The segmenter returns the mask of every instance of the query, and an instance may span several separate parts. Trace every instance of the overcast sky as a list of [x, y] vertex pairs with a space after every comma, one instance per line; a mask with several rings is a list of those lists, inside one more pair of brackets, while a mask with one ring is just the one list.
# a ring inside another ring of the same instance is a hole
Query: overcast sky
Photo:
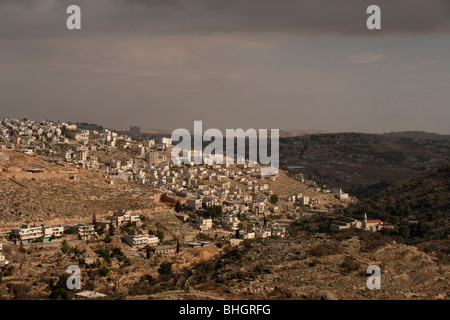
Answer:
[[[418, 130], [450, 134], [450, 0], [148, 0], [0, 0], [0, 117], [10, 117], [90, 122], [113, 128], [125, 128], [132, 125], [156, 129], [193, 128], [193, 120], [203, 120], [203, 128], [240, 128], [318, 129], [334, 132], [346, 131], [379, 132]], [[82, 12], [82, 31], [69, 31], [66, 27], [66, 7], [72, 4], [80, 5]], [[382, 12], [382, 30], [369, 31], [366, 27], [366, 8], [372, 4], [380, 5]]]

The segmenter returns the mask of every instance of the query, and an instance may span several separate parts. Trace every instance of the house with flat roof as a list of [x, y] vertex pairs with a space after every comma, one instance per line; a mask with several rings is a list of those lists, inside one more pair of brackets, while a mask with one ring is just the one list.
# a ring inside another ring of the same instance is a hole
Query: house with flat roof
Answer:
[[41, 226], [22, 225], [22, 227], [20, 228], [16, 228], [11, 230], [11, 235], [13, 239], [16, 243], [20, 242], [24, 243], [28, 243], [32, 241], [40, 238], [43, 237], [43, 230]]
[[162, 255], [166, 255], [175, 254], [176, 252], [176, 247], [175, 247], [171, 245], [160, 245], [152, 248], [152, 249], [150, 250], [156, 254]]
[[156, 246], [159, 242], [159, 238], [156, 236], [151, 236], [143, 234], [139, 234], [135, 232], [131, 233], [123, 236], [123, 238], [124, 242], [128, 244], [129, 246], [137, 248], [141, 248], [146, 246], [148, 245], [152, 246]]
[[52, 226], [42, 225], [42, 229], [43, 233], [44, 241], [49, 241], [53, 238], [60, 237], [62, 237], [64, 233], [64, 226]]
[[198, 210], [202, 208], [202, 200], [200, 199], [188, 199], [187, 198], [186, 203], [187, 208], [193, 210], [193, 211]]
[[237, 216], [225, 215], [222, 219], [222, 225], [225, 230], [232, 231], [236, 231], [238, 228], [240, 222]]
[[76, 226], [76, 228], [77, 232], [80, 239], [84, 240], [88, 240], [92, 238], [97, 236], [94, 225], [92, 224], [81, 224], [81, 223]]
[[95, 263], [97, 258], [95, 256], [91, 256], [84, 254], [83, 256], [79, 258], [79, 263], [82, 264], [89, 265]]
[[212, 231], [212, 219], [209, 219], [201, 217], [195, 221], [194, 222], [194, 226], [202, 232]]
[[113, 216], [106, 218], [111, 221], [111, 225], [112, 223], [116, 227], [129, 222], [131, 223], [136, 222], [136, 223], [140, 222], [140, 216], [136, 214], [132, 214], [122, 209], [122, 210], [114, 212]]

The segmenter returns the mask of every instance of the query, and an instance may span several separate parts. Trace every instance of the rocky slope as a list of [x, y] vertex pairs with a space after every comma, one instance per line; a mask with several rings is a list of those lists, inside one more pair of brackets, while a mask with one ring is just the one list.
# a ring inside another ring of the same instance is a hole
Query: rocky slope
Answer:
[[[108, 180], [95, 173], [64, 164], [54, 164], [37, 157], [31, 157], [10, 151], [10, 161], [0, 164], [0, 229], [4, 230], [11, 227], [16, 227], [23, 223], [60, 223], [84, 220], [91, 218], [94, 213], [99, 217], [107, 215], [108, 211], [123, 209], [131, 210], [152, 208], [153, 204], [154, 189], [146, 186], [114, 180], [114, 184], [109, 184]], [[43, 173], [30, 173], [25, 170], [36, 168], [43, 169]], [[71, 179], [74, 175], [78, 179]]]
[[[212, 281], [196, 286], [203, 291], [220, 292], [230, 298], [261, 299], [450, 299], [450, 272], [449, 265], [438, 261], [414, 247], [396, 243], [388, 244], [373, 251], [367, 251], [361, 241], [355, 238], [340, 241], [324, 236], [315, 236], [307, 235], [294, 240], [272, 240], [261, 242], [253, 242], [244, 249], [231, 252], [218, 261], [216, 270], [211, 274]], [[366, 274], [367, 267], [373, 264], [381, 268], [381, 290], [368, 290], [366, 283], [370, 274]]]

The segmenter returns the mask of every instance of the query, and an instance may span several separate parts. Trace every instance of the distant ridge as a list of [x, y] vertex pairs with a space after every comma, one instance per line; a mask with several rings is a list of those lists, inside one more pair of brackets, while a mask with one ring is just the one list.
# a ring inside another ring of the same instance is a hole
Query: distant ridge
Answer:
[[435, 133], [431, 133], [422, 131], [404, 131], [402, 132], [396, 132], [384, 133], [383, 135], [387, 136], [396, 137], [406, 138], [423, 140], [424, 139], [440, 139], [445, 140], [450, 138], [450, 135], [444, 135]]

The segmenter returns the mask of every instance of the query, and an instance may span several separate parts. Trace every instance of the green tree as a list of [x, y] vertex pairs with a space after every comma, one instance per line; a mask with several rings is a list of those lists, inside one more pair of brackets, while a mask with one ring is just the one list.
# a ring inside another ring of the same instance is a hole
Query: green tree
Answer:
[[57, 282], [50, 285], [51, 292], [49, 296], [49, 299], [55, 300], [57, 299], [68, 300], [73, 298], [74, 293], [70, 290], [68, 289], [66, 285], [67, 281], [70, 276], [69, 274], [64, 274], [59, 277], [59, 278]]
[[108, 234], [107, 234], [104, 240], [105, 243], [111, 243], [113, 240], [113, 238]]
[[270, 203], [274, 204], [274, 205], [278, 203], [279, 199], [277, 195], [275, 194], [274, 194], [270, 196]]
[[67, 240], [63, 240], [61, 249], [64, 254], [68, 254], [66, 253], [70, 250], [70, 246], [67, 241]]
[[98, 231], [99, 230], [99, 226], [100, 226], [98, 222], [97, 221], [95, 213], [94, 213], [92, 217], [92, 224], [94, 225], [95, 231]]
[[175, 210], [177, 213], [181, 211], [182, 210], [181, 205], [179, 201], [177, 201], [175, 205]]
[[111, 222], [109, 230], [109, 234], [110, 236], [114, 236], [115, 234], [115, 228]]
[[160, 268], [158, 269], [158, 273], [162, 275], [168, 275], [172, 273], [172, 263], [168, 262], [164, 262], [160, 264]]
[[67, 128], [65, 125], [61, 127], [61, 135], [65, 137], [67, 137]]
[[400, 225], [399, 231], [399, 235], [405, 239], [409, 239], [410, 237], [411, 232], [410, 228], [406, 225], [402, 225], [401, 227]]
[[148, 245], [145, 246], [146, 254], [146, 259], [150, 259], [151, 255], [151, 247]]
[[158, 230], [156, 234], [156, 235], [160, 240], [162, 243], [165, 236], [163, 232], [164, 231]]

